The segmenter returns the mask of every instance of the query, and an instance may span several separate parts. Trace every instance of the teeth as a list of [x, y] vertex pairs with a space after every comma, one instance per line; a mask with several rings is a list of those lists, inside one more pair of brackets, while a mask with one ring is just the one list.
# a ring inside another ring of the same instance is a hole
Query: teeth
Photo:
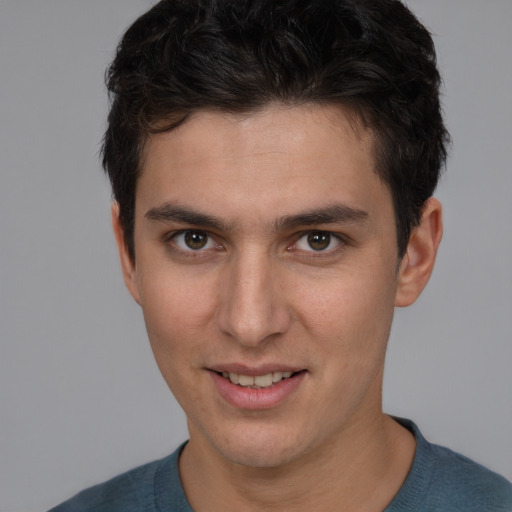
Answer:
[[273, 383], [273, 375], [271, 374], [265, 374], [267, 375], [258, 376], [254, 378], [254, 384], [259, 387], [268, 387], [272, 385]]
[[276, 371], [278, 372], [272, 372], [272, 382], [275, 383], [279, 382], [283, 377], [283, 372]]
[[284, 379], [291, 377], [293, 372], [283, 372], [277, 371], [275, 372], [254, 377], [241, 374], [222, 372], [222, 376], [229, 379], [233, 384], [237, 384], [244, 387], [256, 388], [266, 388], [271, 386], [274, 384], [279, 382]]
[[255, 380], [254, 377], [250, 376], [243, 375], [239, 375], [238, 385], [239, 384], [242, 386], [252, 386], [255, 384]]

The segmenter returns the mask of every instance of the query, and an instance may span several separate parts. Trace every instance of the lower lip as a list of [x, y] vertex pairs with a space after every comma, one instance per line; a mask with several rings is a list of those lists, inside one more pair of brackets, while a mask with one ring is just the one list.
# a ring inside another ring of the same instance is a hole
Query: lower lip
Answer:
[[257, 410], [273, 408], [280, 404], [287, 398], [296, 391], [305, 378], [306, 372], [302, 371], [267, 388], [256, 389], [248, 388], [234, 384], [228, 379], [215, 372], [209, 371], [219, 393], [224, 400], [232, 406], [240, 409], [251, 410]]

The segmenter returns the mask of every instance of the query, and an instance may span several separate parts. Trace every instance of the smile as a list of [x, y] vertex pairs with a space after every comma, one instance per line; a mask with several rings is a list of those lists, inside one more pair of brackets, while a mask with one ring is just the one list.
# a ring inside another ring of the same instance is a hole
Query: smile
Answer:
[[294, 373], [290, 371], [283, 371], [285, 372], [277, 371], [263, 375], [253, 376], [246, 375], [230, 372], [223, 371], [222, 374], [223, 378], [229, 379], [231, 383], [247, 388], [256, 389], [268, 388], [281, 381], [290, 378]]
[[256, 368], [252, 368], [237, 364], [230, 364], [222, 367], [210, 368], [209, 372], [215, 388], [222, 399], [233, 407], [243, 410], [260, 410], [273, 408], [292, 398], [303, 386], [309, 372], [305, 369], [298, 367], [280, 367], [274, 364]]

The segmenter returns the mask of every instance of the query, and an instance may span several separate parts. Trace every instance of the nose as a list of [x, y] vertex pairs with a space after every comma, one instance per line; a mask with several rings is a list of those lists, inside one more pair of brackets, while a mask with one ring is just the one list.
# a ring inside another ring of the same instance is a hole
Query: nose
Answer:
[[260, 254], [248, 251], [239, 256], [226, 268], [222, 284], [221, 297], [217, 314], [218, 328], [245, 347], [256, 347], [280, 334], [284, 333], [288, 330], [291, 320], [291, 313], [287, 303], [285, 290], [280, 275], [279, 263], [273, 262], [267, 253]]

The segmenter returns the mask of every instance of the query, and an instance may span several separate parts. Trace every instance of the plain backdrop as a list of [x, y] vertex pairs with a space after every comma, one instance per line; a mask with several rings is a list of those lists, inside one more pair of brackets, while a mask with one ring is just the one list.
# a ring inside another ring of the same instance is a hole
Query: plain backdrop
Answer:
[[[110, 189], [99, 165], [98, 153], [108, 106], [102, 75], [123, 30], [153, 3], [147, 0], [0, 0], [0, 510], [4, 512], [32, 512], [45, 510], [87, 486], [170, 452], [187, 436], [184, 417], [161, 378], [149, 348], [140, 311], [124, 290], [109, 222]], [[408, 3], [434, 34], [445, 84], [443, 102], [453, 144], [447, 171], [437, 192], [445, 207], [445, 236], [432, 280], [419, 301], [411, 308], [397, 311], [386, 365], [385, 411], [416, 420], [429, 440], [452, 447], [512, 479], [512, 203], [511, 198], [512, 92], [512, 1], [506, 0], [412, 0]]]

